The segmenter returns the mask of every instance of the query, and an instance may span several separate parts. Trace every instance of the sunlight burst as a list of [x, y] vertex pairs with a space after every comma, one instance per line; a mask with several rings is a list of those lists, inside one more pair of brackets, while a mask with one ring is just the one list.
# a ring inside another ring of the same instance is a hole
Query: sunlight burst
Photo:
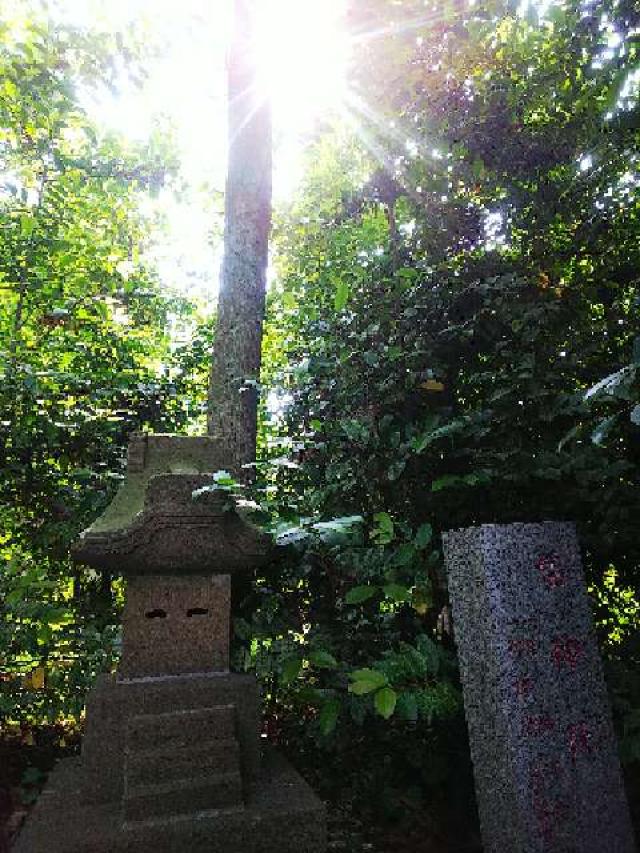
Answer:
[[344, 20], [345, 0], [323, 0], [322, 4], [311, 0], [273, 0], [273, 2], [258, 4], [258, 22], [260, 61], [263, 84], [272, 99], [275, 127], [285, 134], [304, 131], [323, 113], [339, 107], [344, 101], [347, 89], [347, 67], [350, 47]]

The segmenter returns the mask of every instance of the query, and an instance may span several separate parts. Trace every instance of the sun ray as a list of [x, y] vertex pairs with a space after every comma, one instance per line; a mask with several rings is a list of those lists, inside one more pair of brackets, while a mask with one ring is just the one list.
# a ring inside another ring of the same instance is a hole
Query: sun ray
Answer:
[[423, 15], [401, 23], [395, 22], [373, 29], [368, 28], [352, 34], [350, 41], [354, 47], [358, 47], [361, 43], [400, 35], [414, 31], [424, 30], [436, 24], [439, 24], [445, 21], [446, 17], [442, 10], [439, 9], [428, 15]]
[[423, 159], [437, 159], [434, 153], [434, 147], [429, 148], [426, 144], [418, 140], [414, 136], [395, 120], [392, 122], [383, 118], [369, 105], [365, 99], [350, 89], [346, 94], [345, 99], [346, 106], [363, 117], [377, 128], [383, 136], [387, 137], [395, 142], [403, 149], [415, 150], [417, 156]]
[[[345, 119], [350, 125], [366, 149], [380, 165], [391, 175], [397, 176], [398, 172], [398, 165], [386, 150], [367, 128], [352, 115], [354, 114], [344, 113]], [[403, 184], [403, 188], [410, 194], [415, 194], [415, 191]], [[416, 193], [416, 200], [420, 199]]]
[[[435, 159], [433, 150], [429, 151], [425, 146], [413, 141], [409, 134], [405, 135], [402, 130], [381, 118], [363, 99], [351, 92], [347, 95], [346, 106], [352, 108], [343, 110], [343, 116], [349, 123], [358, 137], [369, 152], [384, 169], [397, 180], [409, 198], [422, 207], [426, 200], [412, 184], [408, 177], [403, 163], [397, 157], [393, 157], [380, 141], [380, 137], [387, 137], [400, 146], [401, 149], [406, 149], [408, 142], [412, 141], [421, 157]], [[376, 134], [372, 133], [370, 129], [371, 125], [375, 126]]]
[[[233, 145], [234, 141], [265, 104], [268, 96], [257, 84], [253, 84], [238, 94], [231, 102], [239, 106], [244, 117], [235, 129], [235, 133], [231, 136], [229, 145]], [[250, 104], [250, 109], [246, 108], [246, 104]]]

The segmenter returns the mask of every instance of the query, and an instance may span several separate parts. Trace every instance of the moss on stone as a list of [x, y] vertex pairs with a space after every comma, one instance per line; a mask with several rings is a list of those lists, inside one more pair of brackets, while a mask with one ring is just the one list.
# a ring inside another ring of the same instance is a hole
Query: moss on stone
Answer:
[[137, 514], [143, 510], [146, 490], [149, 479], [153, 476], [164, 473], [185, 474], [212, 474], [224, 467], [225, 455], [219, 442], [212, 438], [168, 435], [135, 436], [131, 444], [141, 451], [141, 457], [144, 461], [142, 471], [135, 472], [128, 470], [125, 481], [120, 487], [111, 503], [100, 517], [90, 526], [87, 532], [97, 534], [114, 532], [128, 528]]

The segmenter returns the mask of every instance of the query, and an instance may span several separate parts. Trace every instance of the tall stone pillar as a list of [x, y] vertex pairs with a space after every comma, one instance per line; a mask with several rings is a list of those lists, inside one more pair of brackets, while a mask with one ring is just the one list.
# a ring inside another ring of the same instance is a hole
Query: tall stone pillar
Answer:
[[622, 781], [603, 674], [593, 626], [575, 530], [570, 524], [548, 522], [539, 524], [488, 525], [446, 533], [443, 538], [481, 824], [485, 853], [633, 853], [635, 847]]
[[121, 662], [117, 674], [102, 676], [87, 700], [87, 721], [81, 761], [65, 761], [56, 769], [18, 839], [15, 853], [277, 853], [322, 853], [325, 848], [324, 807], [298, 774], [280, 757], [261, 749], [259, 690], [254, 676], [229, 673], [230, 586], [233, 575], [257, 568], [270, 556], [269, 539], [240, 517], [225, 494], [207, 493], [195, 502], [193, 492], [212, 482], [210, 473], [225, 467], [225, 455], [217, 439], [168, 436], [135, 436], [130, 447], [126, 481], [103, 516], [83, 534], [74, 551], [75, 559], [99, 570], [123, 572], [127, 582]]

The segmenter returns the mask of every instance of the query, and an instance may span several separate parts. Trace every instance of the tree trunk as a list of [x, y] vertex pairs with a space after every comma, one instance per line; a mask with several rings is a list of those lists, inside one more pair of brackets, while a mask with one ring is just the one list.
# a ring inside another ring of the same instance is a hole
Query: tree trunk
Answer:
[[266, 97], [259, 84], [255, 44], [255, 7], [260, 0], [234, 0], [234, 29], [228, 67], [228, 87], [229, 147], [225, 207], [225, 242], [208, 402], [208, 432], [221, 438], [230, 453], [229, 469], [237, 476], [247, 480], [247, 469], [240, 467], [255, 461], [258, 393], [269, 237], [271, 218], [272, 164], [271, 117]]

